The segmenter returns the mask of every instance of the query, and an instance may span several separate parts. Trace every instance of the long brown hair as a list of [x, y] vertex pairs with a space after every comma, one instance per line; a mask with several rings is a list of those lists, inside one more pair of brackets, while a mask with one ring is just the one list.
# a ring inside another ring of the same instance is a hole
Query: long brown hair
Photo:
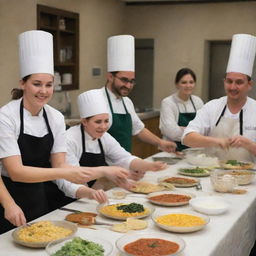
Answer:
[[[17, 99], [21, 99], [19, 98], [23, 97], [23, 90], [19, 88], [13, 88], [11, 92], [12, 98], [13, 100]], [[26, 76], [23, 78], [22, 79], [23, 82], [25, 82], [29, 79], [30, 75]]]

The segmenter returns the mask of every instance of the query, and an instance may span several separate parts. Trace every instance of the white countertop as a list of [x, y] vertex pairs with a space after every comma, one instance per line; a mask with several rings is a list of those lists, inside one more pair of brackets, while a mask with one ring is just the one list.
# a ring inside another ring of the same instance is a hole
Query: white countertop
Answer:
[[[245, 194], [225, 194], [214, 192], [210, 183], [209, 177], [200, 178], [202, 186], [202, 191], [198, 191], [194, 188], [181, 188], [177, 190], [190, 191], [197, 196], [216, 195], [223, 197], [230, 205], [229, 209], [225, 214], [214, 216], [210, 216], [210, 221], [204, 229], [196, 232], [183, 234], [177, 233], [176, 235], [184, 239], [186, 243], [185, 249], [179, 256], [248, 256], [256, 237], [256, 195], [255, 191], [256, 187], [255, 181], [251, 185], [240, 187], [249, 191]], [[46, 255], [45, 249], [32, 249], [16, 245], [13, 241], [11, 236], [12, 230], [0, 236], [0, 256], [25, 256], [34, 255], [32, 256]], [[86, 228], [78, 228], [77, 235], [89, 240], [91, 236], [98, 237], [102, 237], [112, 243], [114, 248], [111, 256], [117, 256], [118, 252], [115, 246], [115, 241], [124, 234], [111, 231], [108, 226], [95, 226], [95, 230]], [[148, 172], [143, 180], [155, 181], [160, 177], [176, 175], [178, 168], [188, 166], [184, 159], [177, 164], [170, 166], [167, 170], [156, 172]], [[82, 199], [67, 206], [67, 207], [83, 211], [96, 211], [97, 201], [91, 201], [86, 199]], [[68, 212], [60, 210], [56, 210], [38, 219], [43, 220], [63, 220]], [[178, 207], [165, 207], [155, 206], [158, 210], [170, 213], [173, 211], [193, 210], [189, 205]], [[149, 227], [144, 231], [149, 232], [156, 231], [165, 233], [167, 237], [170, 232], [162, 230], [155, 226], [150, 217], [145, 218], [149, 221]], [[126, 198], [141, 202], [145, 201], [146, 197], [142, 195], [136, 197], [133, 195]], [[118, 221], [108, 219], [104, 217], [98, 216], [99, 220], [110, 222], [117, 223]], [[168, 153], [157, 153], [161, 156]]]

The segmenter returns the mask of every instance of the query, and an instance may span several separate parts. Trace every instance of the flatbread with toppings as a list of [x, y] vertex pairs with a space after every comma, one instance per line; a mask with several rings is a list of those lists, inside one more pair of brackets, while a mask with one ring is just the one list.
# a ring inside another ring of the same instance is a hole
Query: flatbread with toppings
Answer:
[[146, 182], [137, 182], [134, 188], [130, 189], [132, 192], [148, 194], [149, 193], [160, 191], [164, 190], [165, 188], [165, 187], [160, 185]]
[[254, 165], [253, 163], [249, 162], [245, 162], [234, 160], [229, 160], [225, 162], [222, 166], [223, 168], [227, 169], [244, 170], [249, 169], [253, 169]]
[[164, 177], [158, 180], [160, 184], [164, 184], [168, 183], [174, 185], [176, 187], [189, 187], [196, 186], [199, 182], [199, 180], [195, 178], [191, 178], [179, 177], [172, 176], [174, 177]]
[[208, 176], [210, 175], [210, 171], [206, 168], [195, 167], [193, 168], [182, 168], [178, 170], [179, 174], [186, 175], [186, 176], [190, 176], [201, 177]]

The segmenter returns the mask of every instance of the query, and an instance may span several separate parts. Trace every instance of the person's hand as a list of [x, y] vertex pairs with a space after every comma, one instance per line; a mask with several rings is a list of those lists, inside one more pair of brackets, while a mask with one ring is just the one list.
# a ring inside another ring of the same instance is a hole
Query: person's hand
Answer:
[[107, 167], [103, 167], [104, 176], [108, 179], [115, 183], [116, 185], [126, 189], [129, 189], [133, 187], [134, 185], [129, 182], [128, 179], [129, 175], [129, 171], [123, 168], [116, 166], [111, 166]]
[[145, 171], [131, 170], [130, 171], [129, 178], [133, 180], [137, 181], [143, 178], [145, 174]]
[[10, 203], [3, 209], [5, 209], [4, 214], [5, 219], [6, 219], [14, 225], [16, 226], [20, 226], [25, 224], [26, 223], [26, 219], [22, 210], [18, 205], [14, 203]]
[[161, 139], [159, 146], [159, 149], [166, 152], [175, 152], [176, 150], [177, 145], [174, 142]]
[[156, 161], [151, 163], [150, 161], [148, 171], [158, 171], [166, 169], [168, 165], [165, 163], [160, 161]]
[[214, 138], [214, 143], [215, 141], [216, 146], [220, 147], [221, 149], [228, 150], [230, 145], [230, 143], [228, 138]]
[[231, 147], [239, 148], [240, 147], [245, 148], [249, 147], [252, 142], [253, 141], [251, 141], [247, 138], [243, 136], [239, 135], [237, 136], [236, 136], [229, 138], [229, 143]]
[[105, 194], [104, 190], [100, 189], [99, 190], [91, 189], [91, 190], [89, 194], [89, 199], [93, 199], [99, 202], [100, 203], [106, 203], [108, 201], [108, 197], [106, 193]]

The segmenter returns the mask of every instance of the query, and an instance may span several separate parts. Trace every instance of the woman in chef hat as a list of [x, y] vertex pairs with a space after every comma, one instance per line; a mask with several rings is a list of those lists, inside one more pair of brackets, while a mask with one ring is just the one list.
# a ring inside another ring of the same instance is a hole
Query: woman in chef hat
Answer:
[[[21, 77], [19, 95], [21, 98], [13, 100], [1, 108], [0, 113], [0, 155], [1, 161], [0, 165], [2, 178], [9, 192], [16, 202], [22, 209], [28, 221], [36, 218], [67, 203], [69, 198], [65, 198], [64, 194], [50, 181], [58, 179], [65, 179], [71, 182], [69, 192], [75, 197], [80, 197], [86, 186], [72, 183], [84, 183], [100, 177], [105, 176], [120, 185], [129, 186], [127, 179], [128, 172], [121, 168], [111, 169], [107, 167], [92, 168], [86, 167], [74, 167], [67, 164], [65, 160], [66, 145], [65, 142], [65, 126], [63, 114], [48, 105], [47, 105], [53, 94], [53, 39], [51, 34], [43, 31], [29, 31], [22, 33], [19, 37], [19, 41]], [[4, 232], [14, 227], [3, 219], [3, 209], [0, 207], [0, 232]], [[61, 180], [60, 187], [67, 181]], [[17, 90], [15, 90], [15, 98], [17, 95]]]
[[196, 75], [191, 69], [187, 68], [181, 68], [177, 73], [175, 79], [175, 83], [177, 90], [177, 92], [163, 99], [161, 103], [160, 118], [160, 129], [163, 136], [165, 138], [176, 142], [178, 151], [181, 151], [187, 147], [181, 144], [181, 137], [185, 128], [191, 120], [195, 118], [197, 110], [203, 106], [203, 102], [198, 96], [192, 95], [196, 85]]
[[[67, 130], [67, 141], [68, 147], [67, 160], [71, 165], [80, 166], [92, 166], [110, 165], [121, 166], [127, 169], [130, 169], [130, 178], [137, 180], [143, 177], [145, 171], [155, 171], [165, 169], [167, 164], [160, 162], [151, 162], [143, 160], [132, 155], [123, 148], [107, 131], [109, 128], [109, 116], [107, 103], [104, 99], [104, 95], [102, 89], [95, 89], [83, 93], [78, 96], [78, 105], [81, 121], [81, 125], [74, 126]], [[98, 185], [97, 183], [92, 187], [108, 189], [110, 187]], [[89, 187], [93, 185], [95, 180], [88, 183]]]

